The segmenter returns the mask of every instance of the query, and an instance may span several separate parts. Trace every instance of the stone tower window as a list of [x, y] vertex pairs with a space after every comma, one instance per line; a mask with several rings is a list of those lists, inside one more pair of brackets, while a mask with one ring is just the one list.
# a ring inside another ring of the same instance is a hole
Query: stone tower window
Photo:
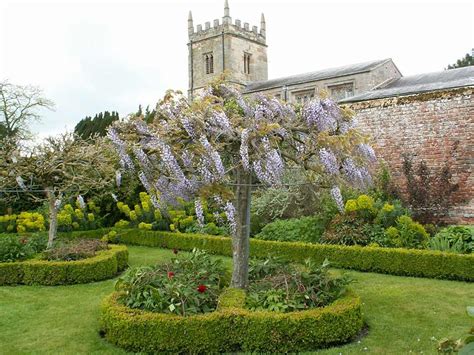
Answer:
[[206, 74], [209, 74], [214, 73], [213, 62], [213, 54], [211, 53], [206, 53], [205, 55], [204, 53], [205, 61], [205, 66]]
[[247, 53], [244, 53], [244, 73], [246, 74], [250, 74], [250, 60], [251, 54]]
[[308, 102], [314, 98], [314, 93], [315, 93], [314, 89], [309, 90], [301, 91], [294, 93], [294, 98], [296, 102], [300, 104], [304, 104], [307, 102]]

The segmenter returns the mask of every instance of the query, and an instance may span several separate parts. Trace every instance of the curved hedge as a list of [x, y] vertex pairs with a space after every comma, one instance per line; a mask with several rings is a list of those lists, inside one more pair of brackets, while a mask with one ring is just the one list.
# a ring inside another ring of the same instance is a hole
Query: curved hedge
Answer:
[[[294, 242], [281, 242], [250, 239], [250, 255], [257, 257], [265, 257], [270, 254], [281, 257], [290, 261], [300, 261], [310, 258], [320, 263], [325, 259], [329, 259], [334, 267], [397, 275], [470, 281], [474, 281], [474, 254], [456, 254], [437, 251], [395, 248], [348, 246]], [[191, 250], [196, 247], [212, 253], [231, 256], [231, 239], [227, 237], [154, 231], [145, 231], [136, 229], [119, 230], [115, 241], [122, 243], [167, 248], [175, 248], [183, 250]]]
[[74, 261], [58, 261], [36, 260], [35, 259], [23, 261], [0, 263], [0, 285], [12, 285], [16, 284], [37, 285], [60, 285], [86, 283], [108, 279], [113, 277], [119, 272], [125, 269], [128, 263], [128, 251], [126, 246], [118, 245], [110, 245], [108, 250], [99, 251], [96, 256], [90, 258]]
[[155, 313], [126, 307], [118, 301], [120, 294], [115, 293], [105, 299], [102, 305], [101, 326], [102, 331], [108, 341], [129, 351], [151, 353], [211, 353], [240, 351], [255, 352], [276, 352], [280, 353], [310, 350], [346, 342], [358, 334], [363, 325], [360, 298], [350, 293], [326, 307], [297, 312], [277, 313], [266, 311], [252, 312], [244, 308], [245, 292], [237, 289], [226, 289], [221, 296], [218, 308], [215, 312], [186, 317], [160, 313]]

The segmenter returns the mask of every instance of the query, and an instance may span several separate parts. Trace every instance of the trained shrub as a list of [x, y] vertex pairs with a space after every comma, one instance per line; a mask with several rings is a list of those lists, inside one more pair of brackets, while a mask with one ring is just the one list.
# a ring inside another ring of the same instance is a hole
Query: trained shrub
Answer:
[[[281, 242], [250, 239], [250, 252], [252, 257], [265, 257], [269, 255], [278, 256], [290, 261], [300, 262], [311, 257], [316, 263], [321, 263], [327, 258], [334, 267], [398, 275], [459, 280], [474, 281], [474, 254], [458, 254], [446, 253], [438, 251], [392, 248], [349, 246], [316, 244], [295, 242]], [[188, 234], [134, 230], [122, 230], [116, 234], [113, 240], [122, 243], [175, 249], [190, 250], [197, 248], [217, 254], [231, 256], [231, 239], [227, 237], [212, 236], [195, 234]]]
[[114, 245], [110, 245], [110, 249], [98, 252], [96, 256], [86, 259], [74, 261], [51, 261], [34, 259], [25, 261], [0, 263], [0, 285], [26, 284], [27, 285], [58, 285], [84, 283], [98, 281], [114, 277], [118, 272], [123, 270], [127, 267], [128, 261], [128, 249], [124, 246]]
[[217, 311], [188, 317], [132, 309], [122, 305], [118, 300], [120, 294], [116, 293], [106, 298], [102, 305], [101, 328], [106, 339], [112, 343], [129, 351], [152, 353], [209, 353], [242, 351], [251, 352], [277, 352], [281, 353], [313, 350], [319, 348], [347, 342], [359, 332], [363, 325], [360, 298], [350, 293], [326, 307], [297, 312], [279, 313], [264, 311], [254, 312], [244, 309], [245, 297], [244, 290], [228, 289], [221, 294]]
[[314, 216], [316, 217], [306, 217], [283, 220], [277, 220], [266, 225], [259, 234], [256, 235], [255, 238], [264, 240], [287, 241], [296, 241], [311, 242], [315, 243], [319, 242], [320, 238], [323, 233], [326, 226], [326, 220], [321, 217]]

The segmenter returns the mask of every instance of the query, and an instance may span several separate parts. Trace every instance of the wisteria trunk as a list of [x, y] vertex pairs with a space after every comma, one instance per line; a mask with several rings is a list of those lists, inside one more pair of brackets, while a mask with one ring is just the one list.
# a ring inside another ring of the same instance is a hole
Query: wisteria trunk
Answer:
[[251, 175], [240, 168], [237, 174], [237, 185], [235, 197], [236, 216], [236, 233], [232, 238], [233, 260], [233, 270], [231, 284], [232, 287], [245, 289], [248, 285], [249, 246], [250, 228], [251, 185]]
[[56, 237], [57, 231], [57, 210], [55, 205], [56, 197], [52, 188], [47, 188], [46, 191], [48, 200], [49, 210], [49, 228], [47, 248], [51, 248]]

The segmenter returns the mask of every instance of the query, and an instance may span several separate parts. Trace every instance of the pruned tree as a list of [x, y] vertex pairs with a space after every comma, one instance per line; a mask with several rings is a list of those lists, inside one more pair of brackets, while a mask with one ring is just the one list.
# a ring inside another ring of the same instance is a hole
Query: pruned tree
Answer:
[[157, 108], [157, 119], [147, 124], [144, 120], [135, 118], [115, 125], [108, 133], [118, 153], [123, 170], [136, 174], [151, 196], [156, 207], [163, 209], [178, 198], [195, 199], [197, 220], [202, 220], [202, 199], [210, 201], [224, 211], [229, 222], [232, 236], [233, 268], [231, 286], [245, 289], [248, 284], [248, 270], [251, 188], [258, 185], [279, 186], [285, 167], [302, 167], [311, 178], [321, 185], [329, 188], [339, 207], [343, 211], [343, 203], [338, 184], [345, 181], [364, 188], [370, 183], [370, 175], [365, 165], [368, 160], [373, 160], [375, 156], [365, 137], [352, 127], [352, 111], [340, 108], [329, 98], [316, 99], [301, 107], [262, 96], [244, 97], [237, 91], [220, 83], [216, 83], [207, 89], [195, 100], [190, 102], [180, 93], [168, 92]]
[[33, 86], [23, 86], [11, 84], [7, 80], [0, 83], [0, 140], [7, 138], [11, 140], [20, 140], [29, 138], [31, 134], [30, 130], [28, 126], [32, 121], [39, 120], [40, 116], [38, 112], [39, 109], [53, 109], [54, 105], [53, 102], [43, 97], [43, 93], [40, 88]]
[[[45, 142], [36, 146], [28, 153], [11, 150], [8, 156], [3, 155], [0, 161], [0, 189], [6, 190], [19, 189], [33, 198], [47, 201], [49, 209], [49, 230], [48, 247], [52, 247], [57, 231], [57, 213], [63, 199], [65, 199], [94, 191], [99, 191], [112, 186], [112, 182], [115, 176], [115, 167], [116, 157], [110, 148], [110, 142], [103, 139], [98, 139], [92, 144], [70, 134], [64, 134], [57, 137], [48, 138]], [[38, 196], [37, 192], [42, 192]]]

